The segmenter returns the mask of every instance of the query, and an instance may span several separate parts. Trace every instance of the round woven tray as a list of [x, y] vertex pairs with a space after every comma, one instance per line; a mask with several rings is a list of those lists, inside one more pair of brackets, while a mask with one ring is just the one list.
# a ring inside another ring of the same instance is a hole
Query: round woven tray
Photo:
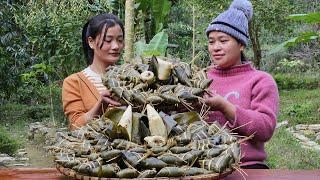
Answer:
[[[201, 175], [193, 176], [175, 177], [156, 177], [157, 180], [158, 179], [182, 179], [186, 180], [190, 179], [194, 180], [195, 179], [199, 180], [206, 179], [215, 180], [220, 179], [227, 176], [233, 172], [235, 170], [231, 169], [227, 169], [227, 170], [220, 174], [216, 173]], [[84, 180], [117, 180], [120, 178], [102, 178], [85, 175], [78, 173], [75, 171], [71, 169], [63, 167], [63, 166], [57, 164], [56, 167], [59, 172], [67, 176], [71, 177], [75, 179]], [[155, 178], [138, 178], [141, 179], [155, 179]]]

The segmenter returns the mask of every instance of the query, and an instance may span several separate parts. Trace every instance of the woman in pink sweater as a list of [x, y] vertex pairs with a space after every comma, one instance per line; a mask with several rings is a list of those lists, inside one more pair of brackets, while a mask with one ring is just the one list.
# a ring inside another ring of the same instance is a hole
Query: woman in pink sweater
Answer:
[[208, 122], [217, 121], [222, 125], [226, 124], [229, 129], [237, 128], [232, 131], [241, 136], [249, 136], [253, 134], [253, 138], [244, 142], [241, 146], [242, 153], [241, 164], [241, 168], [269, 168], [264, 162], [267, 156], [263, 144], [271, 138], [275, 128], [279, 106], [279, 96], [277, 86], [275, 82], [271, 76], [265, 72], [259, 71], [253, 68], [250, 62], [245, 59], [243, 53], [244, 48], [248, 45], [248, 22], [251, 20], [253, 12], [252, 5], [248, 0], [234, 0], [228, 10], [215, 17], [206, 30], [206, 34], [208, 38], [208, 48], [212, 61], [212, 65], [207, 74], [209, 78], [214, 79], [210, 87], [212, 93], [206, 97], [205, 101], [212, 109]]

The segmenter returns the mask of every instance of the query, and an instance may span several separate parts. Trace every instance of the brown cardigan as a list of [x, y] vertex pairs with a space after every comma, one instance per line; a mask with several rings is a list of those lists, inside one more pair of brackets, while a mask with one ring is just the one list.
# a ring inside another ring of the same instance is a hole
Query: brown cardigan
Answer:
[[82, 72], [78, 72], [69, 76], [64, 80], [62, 88], [62, 94], [63, 110], [69, 121], [69, 129], [74, 130], [86, 124], [87, 122], [84, 117], [85, 113], [89, 111], [93, 107], [97, 101], [100, 95], [98, 91], [94, 85], [86, 78]]

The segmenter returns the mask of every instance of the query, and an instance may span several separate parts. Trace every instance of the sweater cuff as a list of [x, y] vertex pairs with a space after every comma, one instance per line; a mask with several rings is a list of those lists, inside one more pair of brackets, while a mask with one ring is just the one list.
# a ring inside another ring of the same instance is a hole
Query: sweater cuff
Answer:
[[244, 111], [245, 110], [243, 110], [237, 106], [236, 107], [235, 117], [233, 121], [229, 121], [228, 126], [231, 129], [238, 127], [240, 124], [244, 124], [243, 123], [239, 123], [242, 119], [246, 119], [245, 115], [246, 117], [246, 115]]

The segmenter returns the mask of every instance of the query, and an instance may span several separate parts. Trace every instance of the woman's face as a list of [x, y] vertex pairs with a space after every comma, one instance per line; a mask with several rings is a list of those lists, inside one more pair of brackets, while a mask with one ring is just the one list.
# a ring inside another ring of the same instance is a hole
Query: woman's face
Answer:
[[241, 64], [241, 51], [242, 51], [244, 47], [242, 44], [238, 43], [236, 39], [229, 35], [225, 33], [216, 31], [213, 31], [209, 33], [209, 37], [208, 50], [212, 59], [213, 63], [219, 67], [225, 68], [230, 67]]
[[102, 30], [102, 34], [101, 32], [95, 39], [89, 38], [89, 44], [92, 49], [93, 49], [94, 53], [94, 55], [93, 62], [98, 61], [108, 65], [114, 64], [115, 62], [119, 60], [122, 51], [124, 47], [124, 41], [123, 32], [120, 26], [118, 25], [114, 25], [116, 26], [110, 27], [108, 29], [105, 38], [103, 39], [104, 34], [104, 30]]

